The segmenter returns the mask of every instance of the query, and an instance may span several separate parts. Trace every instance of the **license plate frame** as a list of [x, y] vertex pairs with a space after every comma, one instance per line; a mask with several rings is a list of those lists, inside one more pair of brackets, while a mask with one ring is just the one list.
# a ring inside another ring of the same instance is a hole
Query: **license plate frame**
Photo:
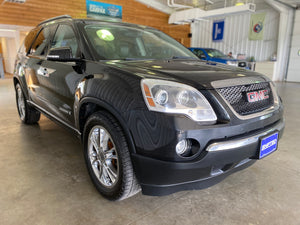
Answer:
[[278, 146], [279, 133], [280, 132], [276, 131], [274, 133], [268, 134], [264, 136], [260, 137], [260, 142], [258, 154], [257, 158], [260, 159], [261, 159], [269, 155], [277, 150]]

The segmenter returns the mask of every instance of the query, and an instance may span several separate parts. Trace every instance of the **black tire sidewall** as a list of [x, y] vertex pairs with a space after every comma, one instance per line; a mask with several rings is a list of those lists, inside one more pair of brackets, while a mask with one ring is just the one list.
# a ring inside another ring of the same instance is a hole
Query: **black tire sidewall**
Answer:
[[[35, 109], [36, 108], [31, 107], [28, 105], [26, 97], [22, 88], [19, 82], [15, 85], [16, 97], [16, 101], [18, 113], [20, 118], [23, 123], [28, 124], [34, 124], [38, 122], [40, 118], [40, 112]], [[20, 89], [24, 100], [25, 114], [24, 118], [22, 120], [21, 116], [18, 103], [18, 89]]]

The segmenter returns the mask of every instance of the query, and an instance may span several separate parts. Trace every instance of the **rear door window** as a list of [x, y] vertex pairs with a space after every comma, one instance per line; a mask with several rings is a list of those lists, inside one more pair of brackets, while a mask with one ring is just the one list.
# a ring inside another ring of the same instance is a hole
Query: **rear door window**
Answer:
[[[40, 29], [41, 28], [36, 28], [32, 30], [31, 30], [25, 38], [24, 41], [24, 48], [22, 49], [23, 53], [27, 54], [29, 52], [30, 46], [31, 46], [33, 41], [38, 33]], [[22, 53], [21, 51], [18, 52]]]
[[49, 27], [49, 26], [42, 29], [35, 40], [30, 50], [30, 52], [29, 54], [37, 56], [44, 56], [47, 54], [49, 47], [49, 42], [51, 38], [51, 32], [52, 32], [54, 28], [53, 26]]

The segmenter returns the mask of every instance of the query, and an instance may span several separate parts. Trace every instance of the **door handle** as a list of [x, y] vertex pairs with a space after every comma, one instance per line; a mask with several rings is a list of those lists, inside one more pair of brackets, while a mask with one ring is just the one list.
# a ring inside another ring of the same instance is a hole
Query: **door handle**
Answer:
[[37, 74], [42, 76], [49, 77], [49, 74], [47, 68], [43, 67], [39, 67], [38, 71], [37, 69]]

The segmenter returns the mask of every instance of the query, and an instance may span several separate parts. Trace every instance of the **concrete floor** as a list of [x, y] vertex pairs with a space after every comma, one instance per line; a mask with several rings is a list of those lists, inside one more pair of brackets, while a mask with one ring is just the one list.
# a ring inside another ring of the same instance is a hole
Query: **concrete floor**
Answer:
[[279, 89], [285, 104], [286, 130], [277, 152], [256, 163], [248, 169], [233, 174], [220, 183], [207, 189], [195, 191], [185, 191], [163, 197], [152, 197], [139, 194], [127, 200], [120, 202], [109, 202], [99, 195], [92, 184], [86, 170], [80, 145], [77, 139], [65, 130], [43, 116], [38, 125], [28, 126], [21, 123], [18, 117], [16, 108], [13, 88], [11, 79], [0, 80], [0, 224], [26, 224], [30, 225], [37, 224], [111, 224], [116, 225], [137, 224], [144, 225], [176, 224], [180, 225], [195, 224], [253, 225], [257, 224], [266, 225], [300, 225], [300, 141], [299, 137], [300, 129], [300, 84], [290, 83], [279, 84]]

